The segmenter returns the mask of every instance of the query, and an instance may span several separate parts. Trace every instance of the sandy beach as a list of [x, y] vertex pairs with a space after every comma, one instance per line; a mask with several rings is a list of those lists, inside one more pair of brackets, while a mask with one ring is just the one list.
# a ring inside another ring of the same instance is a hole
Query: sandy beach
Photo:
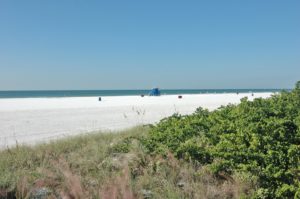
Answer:
[[144, 124], [154, 124], [163, 118], [171, 115], [175, 113], [184, 114], [191, 114], [200, 106], [209, 110], [213, 110], [221, 106], [231, 103], [235, 104], [239, 103], [241, 98], [246, 97], [250, 100], [260, 97], [266, 98], [272, 95], [272, 93], [254, 93], [254, 97], [249, 93], [243, 93], [239, 94], [205, 94], [183, 95], [183, 99], [178, 99], [178, 95], [168, 95], [157, 97], [126, 96], [112, 97], [103, 97], [100, 102], [97, 97], [79, 97], [57, 98], [20, 98], [0, 99], [0, 148], [10, 147], [19, 144], [34, 144], [73, 135], [82, 134], [95, 131], [114, 131], [128, 128]]

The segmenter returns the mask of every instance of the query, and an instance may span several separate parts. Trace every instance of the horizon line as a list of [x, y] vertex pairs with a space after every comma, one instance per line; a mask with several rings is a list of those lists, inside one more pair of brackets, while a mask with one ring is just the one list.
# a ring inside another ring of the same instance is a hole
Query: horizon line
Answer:
[[[8, 90], [0, 90], [0, 92], [8, 92], [27, 91], [135, 91], [146, 90], [150, 90], [153, 88], [150, 88], [146, 89], [56, 89], [44, 89], [46, 90], [40, 89], [31, 89], [33, 90], [28, 89], [24, 89], [16, 90], [18, 89]], [[291, 90], [294, 88], [161, 88], [157, 87], [161, 90], [252, 90]]]

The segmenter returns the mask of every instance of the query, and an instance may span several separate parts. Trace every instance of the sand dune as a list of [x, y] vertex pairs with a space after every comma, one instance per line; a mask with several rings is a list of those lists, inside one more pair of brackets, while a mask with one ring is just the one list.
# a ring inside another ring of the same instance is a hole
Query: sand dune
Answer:
[[169, 95], [157, 97], [124, 96], [114, 97], [102, 97], [102, 101], [98, 101], [98, 97], [80, 97], [58, 98], [27, 98], [5, 99], [0, 99], [0, 148], [16, 145], [16, 143], [23, 144], [34, 144], [40, 142], [44, 142], [72, 135], [81, 134], [93, 131], [113, 131], [128, 128], [142, 124], [156, 123], [163, 118], [171, 115], [175, 113], [184, 114], [189, 114], [195, 111], [195, 109], [201, 106], [210, 110], [216, 109], [222, 105], [226, 105], [230, 103], [239, 103], [241, 98], [247, 97], [251, 100], [258, 97], [267, 98], [273, 93], [254, 93], [254, 97], [249, 93], [243, 94], [209, 94], [183, 95], [183, 99], [178, 99], [177, 95]]

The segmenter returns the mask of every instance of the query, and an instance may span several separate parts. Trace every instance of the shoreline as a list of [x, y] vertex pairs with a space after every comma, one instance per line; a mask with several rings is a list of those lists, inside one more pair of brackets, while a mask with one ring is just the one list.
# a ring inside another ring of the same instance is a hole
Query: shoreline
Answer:
[[[98, 101], [98, 97], [74, 97], [52, 98], [10, 98], [0, 99], [0, 148], [15, 146], [16, 142], [20, 144], [34, 144], [64, 137], [98, 131], [113, 132], [146, 124], [154, 124], [164, 118], [176, 113], [184, 115], [193, 113], [199, 107], [201, 107], [213, 110], [223, 105], [231, 104], [238, 104], [241, 98], [248, 97], [249, 101], [260, 97], [265, 98], [269, 97], [275, 93], [252, 93], [246, 93], [234, 94], [211, 93], [207, 94], [188, 94], [164, 95], [157, 97], [143, 96], [120, 96], [102, 97], [102, 101]], [[182, 95], [183, 99], [178, 99], [178, 95]]]
[[[31, 98], [54, 98], [77, 97], [96, 97], [100, 96], [104, 97], [127, 96], [138, 96], [143, 95], [147, 96], [151, 90], [56, 90], [58, 91], [52, 90], [48, 90], [42, 91], [44, 90], [22, 91], [15, 91], [0, 91], [0, 99]], [[290, 91], [290, 89], [162, 89], [161, 92], [162, 95], [186, 95], [209, 94], [233, 94], [240, 93], [238, 94], [257, 93], [275, 93], [280, 92], [283, 90]]]

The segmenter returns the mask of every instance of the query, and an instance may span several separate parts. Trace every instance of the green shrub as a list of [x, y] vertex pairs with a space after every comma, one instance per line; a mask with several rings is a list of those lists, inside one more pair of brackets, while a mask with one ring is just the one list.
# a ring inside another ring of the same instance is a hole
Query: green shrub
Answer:
[[111, 146], [108, 151], [110, 153], [128, 153], [130, 151], [131, 147], [132, 138], [130, 137], [126, 137], [128, 138], [125, 138], [114, 144], [113, 142], [111, 145]]
[[229, 175], [235, 172], [250, 172], [253, 176], [257, 176], [259, 186], [253, 198], [288, 198], [299, 197], [300, 161], [300, 82], [297, 82], [295, 89], [289, 92], [284, 91], [267, 99], [258, 98], [253, 101], [248, 101], [247, 98], [242, 99], [240, 105], [230, 105], [221, 107], [214, 111], [210, 112], [201, 108], [197, 109], [194, 114], [186, 116], [174, 115], [161, 121], [157, 126], [155, 126], [150, 130], [148, 138], [144, 140], [144, 144], [151, 153], [161, 153], [161, 149], [168, 150], [175, 154], [176, 158], [197, 162], [203, 165], [207, 165], [213, 173], [225, 172]]

